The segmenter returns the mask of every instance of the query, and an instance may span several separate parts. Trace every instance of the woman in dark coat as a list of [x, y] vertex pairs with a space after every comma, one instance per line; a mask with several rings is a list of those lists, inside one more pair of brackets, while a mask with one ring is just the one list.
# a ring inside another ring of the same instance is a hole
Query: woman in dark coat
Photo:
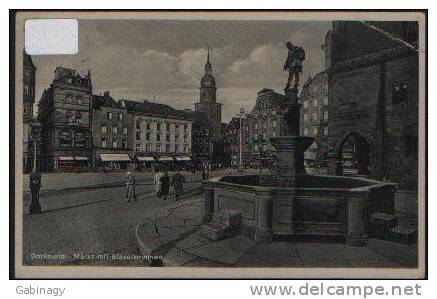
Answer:
[[162, 176], [159, 178], [160, 182], [160, 194], [163, 198], [163, 200], [167, 200], [167, 197], [169, 193], [170, 184], [170, 180], [167, 169], [165, 170]]
[[185, 177], [178, 172], [180, 171], [177, 171], [177, 172], [172, 178], [171, 184], [173, 187], [175, 191], [176, 201], [178, 201], [180, 196], [183, 192], [183, 183], [185, 183]]

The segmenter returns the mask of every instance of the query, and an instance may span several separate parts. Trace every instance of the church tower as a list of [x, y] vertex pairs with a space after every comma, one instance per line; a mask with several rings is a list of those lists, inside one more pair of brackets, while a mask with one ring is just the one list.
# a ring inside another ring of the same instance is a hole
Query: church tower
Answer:
[[200, 98], [198, 103], [195, 103], [195, 111], [204, 113], [208, 121], [211, 132], [213, 143], [212, 156], [220, 156], [219, 150], [221, 147], [218, 143], [222, 141], [221, 124], [221, 118], [222, 104], [216, 102], [216, 84], [215, 79], [212, 74], [212, 66], [210, 61], [210, 57], [209, 46], [207, 46], [207, 53], [206, 62], [204, 70], [204, 75], [201, 80], [200, 85]]
[[208, 45], [207, 48], [207, 61], [205, 65], [205, 72], [203, 78], [201, 79], [200, 94], [200, 102], [205, 103], [205, 102], [214, 103], [216, 102], [216, 92], [217, 88], [216, 87], [215, 80], [212, 74], [212, 67], [210, 62], [209, 47]]

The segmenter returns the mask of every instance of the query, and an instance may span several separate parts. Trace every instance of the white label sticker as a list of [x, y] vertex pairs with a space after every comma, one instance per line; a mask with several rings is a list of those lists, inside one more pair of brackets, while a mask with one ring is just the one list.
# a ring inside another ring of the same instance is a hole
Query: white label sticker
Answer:
[[49, 55], [72, 54], [76, 54], [78, 51], [78, 21], [75, 19], [30, 19], [25, 21], [25, 49], [27, 54], [34, 55]]

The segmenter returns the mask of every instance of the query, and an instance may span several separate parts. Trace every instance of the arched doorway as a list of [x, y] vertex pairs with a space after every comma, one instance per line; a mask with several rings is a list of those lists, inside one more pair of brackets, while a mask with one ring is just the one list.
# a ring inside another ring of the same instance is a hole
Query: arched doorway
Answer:
[[366, 139], [356, 132], [352, 132], [345, 137], [339, 145], [337, 151], [337, 155], [341, 159], [343, 166], [343, 174], [371, 175], [369, 167], [370, 165], [370, 152], [369, 145]]

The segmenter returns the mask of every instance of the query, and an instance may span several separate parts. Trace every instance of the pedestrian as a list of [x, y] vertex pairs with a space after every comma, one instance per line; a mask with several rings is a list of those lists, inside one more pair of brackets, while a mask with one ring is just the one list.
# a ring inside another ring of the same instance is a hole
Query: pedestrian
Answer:
[[125, 196], [128, 200], [128, 202], [130, 202], [132, 197], [136, 202], [135, 185], [135, 179], [134, 175], [130, 172], [127, 172], [127, 175], [125, 180], [126, 190], [126, 196]]
[[154, 182], [156, 195], [159, 197], [161, 197], [161, 192], [160, 194], [161, 188], [161, 183], [160, 179], [162, 175], [161, 171], [158, 165], [155, 167], [155, 171]]
[[163, 198], [163, 200], [167, 200], [167, 197], [169, 193], [170, 183], [170, 178], [169, 178], [167, 170], [164, 170], [163, 174], [161, 175], [159, 179], [160, 181], [160, 194]]
[[176, 200], [177, 201], [178, 201], [180, 196], [183, 192], [183, 183], [185, 183], [185, 177], [179, 173], [179, 171], [177, 171], [177, 172], [172, 178], [171, 184], [173, 187], [175, 192]]
[[202, 180], [207, 180], [209, 176], [208, 170], [207, 169], [203, 169], [202, 174]]

